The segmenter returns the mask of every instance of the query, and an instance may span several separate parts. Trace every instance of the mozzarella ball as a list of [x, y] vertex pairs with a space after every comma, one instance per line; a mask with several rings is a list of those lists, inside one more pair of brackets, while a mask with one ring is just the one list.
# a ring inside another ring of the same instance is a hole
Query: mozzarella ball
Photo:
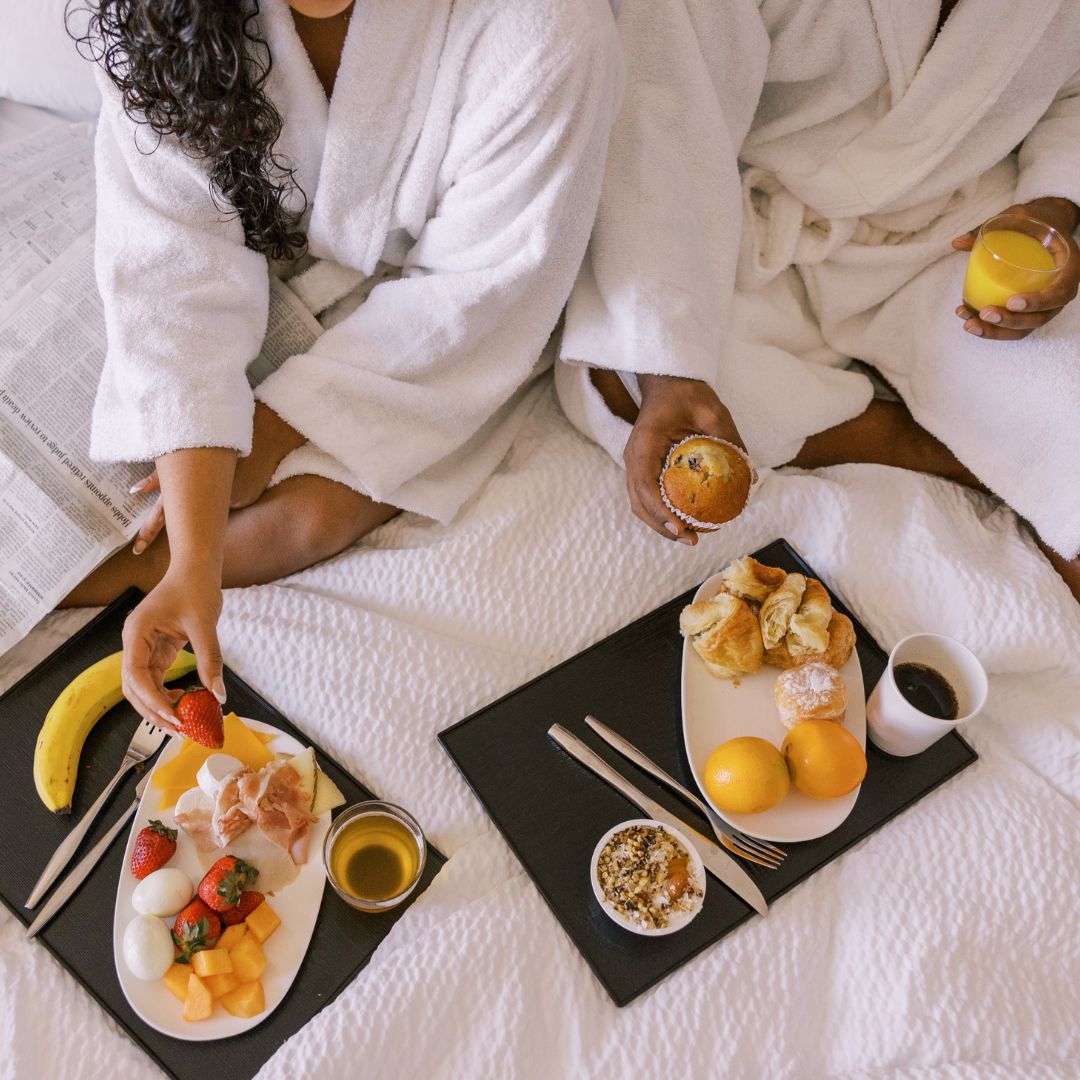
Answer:
[[150, 874], [139, 882], [132, 894], [132, 903], [136, 911], [143, 915], [162, 917], [174, 915], [181, 911], [188, 903], [194, 894], [194, 887], [188, 876], [178, 869], [170, 867], [164, 867]]

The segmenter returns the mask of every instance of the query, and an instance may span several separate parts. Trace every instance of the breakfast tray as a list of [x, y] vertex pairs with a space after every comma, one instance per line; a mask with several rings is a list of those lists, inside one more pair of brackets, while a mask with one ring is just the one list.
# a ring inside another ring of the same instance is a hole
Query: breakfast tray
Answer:
[[[691, 790], [696, 788], [684, 753], [681, 716], [681, 671], [683, 644], [678, 631], [678, 615], [696, 590], [690, 590], [479, 712], [442, 732], [438, 737], [534, 881], [552, 911], [615, 1003], [622, 1007], [754, 915], [749, 907], [717, 882], [710, 879], [702, 912], [685, 929], [669, 936], [646, 940], [616, 926], [595, 902], [589, 879], [590, 856], [597, 841], [612, 825], [641, 815], [626, 799], [563, 752], [546, 734], [557, 721], [581, 738], [640, 789], [707, 836], [712, 836], [705, 819], [607, 746], [582, 721], [590, 713], [610, 725]], [[853, 811], [839, 828], [818, 840], [783, 845], [789, 856], [779, 870], [770, 871], [739, 860], [771, 903], [978, 758], [961, 736], [953, 732], [914, 758], [893, 758], [867, 742], [868, 772]], [[846, 607], [832, 595], [833, 606], [853, 618], [866, 692], [870, 693], [885, 669], [888, 657]], [[754, 554], [761, 562], [817, 577], [787, 542], [780, 539]]]
[[[418, 887], [407, 902], [393, 912], [377, 915], [356, 913], [327, 886], [311, 942], [300, 971], [281, 1005], [259, 1025], [239, 1036], [212, 1042], [184, 1042], [156, 1032], [135, 1015], [122, 993], [114, 967], [112, 933], [114, 904], [127, 836], [124, 829], [83, 886], [37, 938], [166, 1073], [181, 1080], [202, 1080], [211, 1075], [243, 1080], [254, 1075], [278, 1048], [345, 988], [359, 972], [400, 915], [428, 885], [446, 859], [429, 845], [425, 871]], [[85, 743], [71, 817], [61, 818], [49, 812], [37, 798], [32, 775], [34, 748], [41, 721], [64, 685], [94, 662], [121, 649], [122, 623], [141, 595], [131, 589], [0, 698], [0, 772], [6, 779], [0, 810], [0, 898], [24, 926], [31, 920], [22, 906], [50, 855], [115, 773], [138, 718], [126, 701], [112, 709], [96, 726]], [[228, 707], [244, 717], [269, 723], [310, 746], [310, 740], [234, 673], [225, 668]], [[119, 786], [71, 864], [96, 843], [133, 799], [137, 777], [130, 774]], [[349, 804], [375, 797], [316, 745], [318, 763], [340, 788]]]

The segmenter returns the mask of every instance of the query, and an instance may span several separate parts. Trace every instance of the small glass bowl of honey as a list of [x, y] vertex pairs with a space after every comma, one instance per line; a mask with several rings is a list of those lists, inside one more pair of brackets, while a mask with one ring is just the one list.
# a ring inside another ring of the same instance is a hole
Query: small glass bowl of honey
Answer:
[[427, 844], [422, 830], [414, 818], [399, 806], [372, 799], [344, 809], [334, 821], [324, 841], [323, 859], [328, 879], [339, 896], [354, 909], [375, 913], [389, 910], [399, 905], [413, 892], [421, 877], [426, 862]]

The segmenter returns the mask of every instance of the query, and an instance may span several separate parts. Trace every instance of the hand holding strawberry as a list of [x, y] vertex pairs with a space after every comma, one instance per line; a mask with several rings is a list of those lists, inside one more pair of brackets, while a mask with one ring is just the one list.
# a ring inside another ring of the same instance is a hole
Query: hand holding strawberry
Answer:
[[177, 851], [177, 833], [175, 829], [168, 828], [159, 820], [154, 819], [140, 831], [136, 838], [132, 853], [131, 870], [135, 878], [141, 880], [166, 864]]
[[177, 727], [180, 733], [200, 744], [215, 749], [220, 749], [224, 744], [224, 731], [222, 710], [218, 701], [210, 691], [200, 687], [193, 687], [186, 690], [175, 705], [174, 710], [177, 720]]
[[200, 883], [197, 890], [199, 897], [215, 912], [223, 912], [237, 908], [248, 886], [254, 884], [259, 872], [256, 868], [233, 856], [229, 855], [217, 860], [208, 871]]

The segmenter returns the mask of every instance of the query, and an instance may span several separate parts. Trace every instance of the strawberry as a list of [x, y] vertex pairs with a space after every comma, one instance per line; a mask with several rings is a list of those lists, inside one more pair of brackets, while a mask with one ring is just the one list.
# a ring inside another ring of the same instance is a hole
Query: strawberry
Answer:
[[220, 917], [200, 899], [195, 899], [179, 913], [173, 925], [172, 936], [175, 944], [180, 950], [180, 955], [176, 958], [178, 963], [188, 963], [195, 952], [212, 947], [220, 936], [222, 928]]
[[220, 912], [237, 907], [247, 886], [253, 884], [258, 876], [258, 869], [233, 856], [228, 855], [216, 861], [207, 872], [197, 888], [198, 894], [207, 905], [216, 912]]
[[177, 727], [180, 732], [197, 743], [215, 749], [220, 749], [224, 744], [223, 716], [220, 704], [211, 692], [198, 686], [187, 689], [176, 704], [174, 710], [177, 720]]
[[243, 922], [247, 916], [264, 902], [265, 898], [263, 894], [257, 891], [244, 891], [241, 895], [238, 904], [221, 912], [222, 922], [226, 925], [233, 925]]
[[164, 865], [171, 859], [177, 848], [177, 831], [167, 827], [159, 820], [154, 819], [140, 831], [136, 838], [132, 854], [131, 871], [136, 878], [141, 880]]

